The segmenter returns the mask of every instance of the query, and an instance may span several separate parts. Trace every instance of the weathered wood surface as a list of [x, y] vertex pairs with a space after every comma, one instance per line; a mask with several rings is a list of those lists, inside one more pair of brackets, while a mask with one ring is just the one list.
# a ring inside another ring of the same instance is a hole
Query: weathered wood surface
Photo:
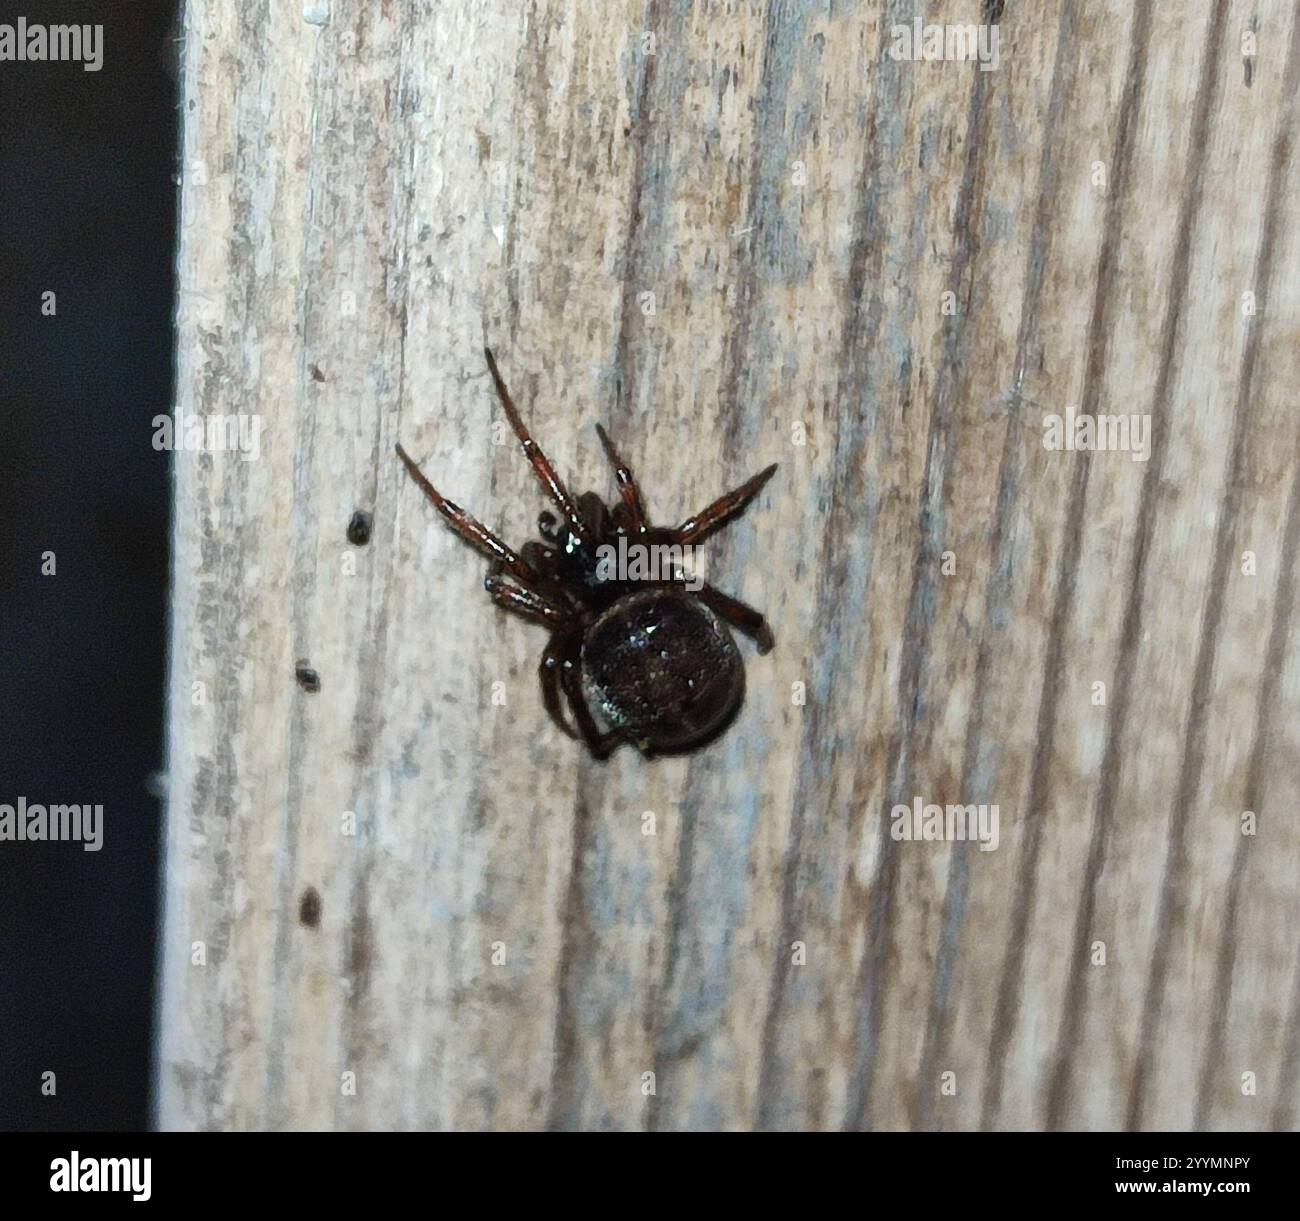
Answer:
[[[1005, 5], [998, 68], [891, 59], [891, 24], [912, 22], [911, 3], [261, 3], [203, 0], [186, 14], [178, 410], [263, 416], [261, 455], [178, 453], [169, 823], [157, 1115], [162, 1127], [751, 1128], [1288, 1128], [1296, 1122], [1300, 923], [1300, 646], [1296, 623], [1300, 326], [1297, 9], [1290, 1]], [[628, 749], [597, 765], [547, 723], [534, 676], [545, 633], [489, 605], [482, 563], [448, 532], [392, 455], [400, 439], [446, 492], [518, 543], [531, 534], [543, 498], [502, 424], [479, 353], [487, 337], [538, 436], [572, 485], [615, 493], [592, 427], [603, 420], [633, 463], [658, 519], [679, 518], [771, 460], [782, 468], [747, 516], [711, 544], [710, 578], [767, 611], [777, 651], [749, 661], [747, 705], [728, 735], [702, 754], [648, 764]], [[894, 841], [889, 810], [914, 799], [999, 805], [1000, 846]], [[1150, 414], [1151, 456], [1046, 449], [1045, 412]], [[355, 509], [375, 515], [367, 547], [344, 539]], [[926, 21], [979, 22], [979, 6], [955, 2]], [[317, 695], [294, 683], [299, 658], [319, 671]]]

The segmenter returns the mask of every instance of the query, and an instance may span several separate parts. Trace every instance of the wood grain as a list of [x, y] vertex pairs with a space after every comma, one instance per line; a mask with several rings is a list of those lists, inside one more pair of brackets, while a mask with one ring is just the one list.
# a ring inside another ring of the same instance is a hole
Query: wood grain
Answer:
[[[1300, 640], [1292, 611], [1300, 578], [1300, 177], [1296, 149], [1300, 22], [1292, 0], [1000, 4], [998, 68], [890, 55], [913, 4], [446, 0], [298, 6], [213, 0], [186, 10], [177, 412], [261, 416], [261, 454], [177, 452], [168, 834], [156, 1121], [164, 1128], [753, 1129], [1292, 1128], [1300, 1044]], [[543, 496], [505, 428], [480, 353], [486, 339], [537, 437], [573, 488], [616, 494], [592, 426], [602, 421], [637, 473], [655, 521], [678, 521], [773, 460], [781, 470], [744, 517], [709, 543], [709, 579], [766, 611], [778, 647], [748, 661], [746, 706], [728, 734], [699, 754], [647, 762], [627, 748], [596, 764], [547, 722], [535, 677], [545, 632], [490, 605], [481, 561], [449, 532], [393, 456], [399, 440], [442, 490], [517, 545], [533, 534]], [[999, 846], [893, 839], [891, 810], [913, 802], [997, 804]], [[1149, 417], [1150, 454], [1046, 448], [1044, 419], [1065, 412]], [[985, 9], [970, 0], [924, 21], [981, 22]], [[374, 514], [368, 544], [345, 536], [356, 510]], [[300, 660], [319, 674], [318, 693], [294, 681]]]

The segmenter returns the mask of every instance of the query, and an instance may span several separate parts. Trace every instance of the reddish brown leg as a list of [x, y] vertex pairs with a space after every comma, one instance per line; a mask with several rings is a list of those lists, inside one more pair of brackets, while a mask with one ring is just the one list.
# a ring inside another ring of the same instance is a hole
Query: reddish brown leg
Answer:
[[580, 537], [585, 538], [586, 534], [577, 503], [557, 475], [546, 456], [530, 435], [521, 418], [500, 374], [491, 350], [485, 347], [484, 352], [495, 387], [511, 425], [538, 477], [569, 523], [571, 530]]
[[542, 595], [533, 589], [513, 585], [506, 581], [500, 566], [496, 564], [484, 580], [484, 586], [497, 604], [529, 617], [543, 621], [554, 627], [563, 627], [573, 622], [570, 613], [552, 604]]
[[445, 498], [437, 491], [399, 443], [396, 451], [413, 479], [439, 511], [446, 517], [455, 531], [484, 555], [499, 562], [518, 580], [530, 585], [538, 581], [537, 573], [492, 532], [455, 503]]
[[607, 457], [614, 467], [622, 501], [626, 506], [634, 532], [641, 532], [645, 530], [647, 522], [638, 487], [630, 469], [616, 451], [605, 429], [598, 423], [596, 429]]
[[624, 738], [621, 731], [601, 732], [592, 715], [581, 687], [577, 650], [572, 644], [560, 664], [561, 680], [571, 708], [586, 744], [594, 758], [603, 761]]
[[705, 582], [696, 593], [697, 597], [730, 624], [753, 639], [759, 652], [764, 655], [774, 647], [774, 637], [762, 614], [737, 599], [733, 598]]
[[676, 541], [682, 544], [696, 544], [719, 529], [745, 508], [777, 470], [777, 464], [773, 464], [737, 488], [721, 497], [699, 514], [688, 519], [675, 531]]
[[545, 710], [553, 721], [567, 736], [577, 739], [580, 735], [569, 723], [563, 712], [560, 678], [562, 662], [562, 654], [567, 643], [553, 636], [543, 654], [539, 669], [539, 676]]

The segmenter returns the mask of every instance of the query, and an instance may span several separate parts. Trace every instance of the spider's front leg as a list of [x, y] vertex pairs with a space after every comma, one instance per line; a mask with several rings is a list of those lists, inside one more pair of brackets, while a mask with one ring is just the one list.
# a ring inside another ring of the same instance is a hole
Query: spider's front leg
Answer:
[[524, 453], [546, 491], [568, 521], [569, 527], [579, 538], [586, 539], [586, 530], [577, 502], [557, 474], [548, 458], [535, 441], [524, 423], [499, 371], [492, 351], [485, 347], [484, 353], [495, 389]]
[[599, 423], [595, 426], [608, 459], [614, 468], [625, 513], [628, 519], [633, 533], [643, 533], [648, 525], [638, 486], [634, 476], [626, 463], [617, 452], [604, 428]]
[[699, 514], [687, 519], [675, 532], [675, 541], [680, 544], [698, 544], [722, 527], [744, 510], [779, 467], [774, 463], [732, 491], [719, 498]]
[[499, 606], [546, 623], [555, 628], [563, 628], [571, 625], [572, 617], [569, 612], [555, 605], [534, 589], [520, 584], [513, 584], [506, 579], [503, 567], [500, 563], [494, 565], [484, 580], [484, 587]]
[[539, 579], [534, 569], [495, 534], [457, 504], [440, 494], [401, 445], [397, 443], [396, 451], [411, 477], [442, 515], [447, 519], [453, 530], [487, 558], [495, 560], [518, 581], [525, 585], [531, 585]]

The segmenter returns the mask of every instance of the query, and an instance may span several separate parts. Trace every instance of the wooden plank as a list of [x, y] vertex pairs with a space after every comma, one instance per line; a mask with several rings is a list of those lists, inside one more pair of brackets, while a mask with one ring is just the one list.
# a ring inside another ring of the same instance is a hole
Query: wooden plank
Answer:
[[[274, 6], [223, 2], [187, 7], [177, 413], [260, 418], [259, 454], [178, 451], [166, 895], [157, 1116], [164, 1128], [1270, 1128], [1295, 1124], [1300, 1017], [1297, 785], [1300, 314], [1300, 177], [1295, 146], [1300, 27], [1294, 3], [949, 5], [952, 24], [998, 16], [998, 68], [892, 56], [913, 6], [896, 3], [474, 3]], [[603, 421], [637, 473], [655, 520], [680, 519], [773, 460], [781, 470], [743, 518], [709, 543], [709, 579], [764, 610], [778, 635], [774, 653], [747, 656], [747, 702], [728, 733], [698, 754], [647, 761], [629, 748], [598, 764], [549, 724], [535, 678], [545, 633], [494, 608], [481, 588], [485, 564], [450, 533], [393, 456], [400, 440], [442, 490], [517, 545], [532, 534], [543, 498], [495, 403], [480, 351], [490, 341], [531, 427], [571, 487], [615, 493], [592, 426]], [[914, 802], [998, 806], [998, 846], [894, 839], [892, 810]], [[1150, 453], [1049, 450], [1045, 420], [1068, 412], [1149, 418]], [[367, 543], [346, 537], [358, 510], [373, 519]], [[314, 693], [294, 679], [300, 661], [320, 676]]]

